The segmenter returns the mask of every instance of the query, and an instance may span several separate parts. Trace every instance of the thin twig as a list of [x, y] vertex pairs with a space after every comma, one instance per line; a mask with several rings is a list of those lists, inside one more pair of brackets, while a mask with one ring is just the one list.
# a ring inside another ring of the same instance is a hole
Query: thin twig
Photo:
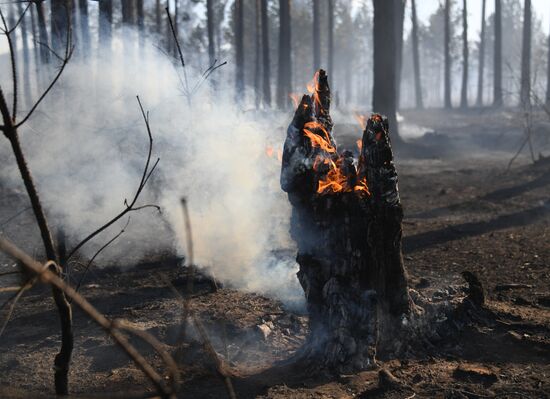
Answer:
[[145, 112], [141, 102], [139, 96], [136, 96], [146, 128], [149, 140], [149, 145], [147, 157], [140, 182], [139, 183], [133, 198], [129, 204], [127, 199], [124, 200], [125, 207], [121, 212], [106, 223], [91, 233], [76, 245], [67, 257], [67, 261], [81, 248], [88, 242], [96, 236], [111, 226], [128, 213], [150, 207], [155, 207], [160, 213], [160, 207], [152, 205], [134, 207], [148, 181], [160, 161], [160, 157], [156, 160], [152, 167], [150, 167], [153, 145], [153, 139], [150, 126], [148, 113]]
[[99, 254], [115, 241], [124, 233], [130, 222], [130, 217], [129, 217], [126, 224], [121, 230], [121, 231], [112, 238], [105, 244], [94, 254], [85, 267], [85, 268], [81, 277], [75, 289], [78, 292], [81, 285], [83, 281], [86, 276], [89, 269], [91, 265]]
[[174, 27], [170, 13], [168, 7], [165, 8], [167, 14], [169, 23], [173, 37], [175, 42], [179, 57], [180, 63], [181, 63], [184, 74], [185, 84], [185, 89], [188, 94], [189, 92], [189, 87], [187, 75], [186, 70], [186, 66], [183, 55], [181, 49], [178, 37]]
[[[175, 393], [166, 387], [163, 379], [137, 350], [131, 345], [126, 337], [119, 330], [120, 322], [109, 320], [87, 301], [82, 295], [78, 293], [69, 285], [54, 273], [50, 269], [51, 261], [43, 265], [36, 261], [13, 244], [4, 238], [0, 237], [0, 250], [6, 254], [20, 261], [28, 270], [32, 272], [43, 282], [51, 285], [62, 291], [95, 322], [104, 329], [127, 354], [152, 382], [161, 395], [168, 397], [175, 397]], [[158, 353], [162, 353], [162, 358], [171, 357], [160, 345], [154, 348]], [[171, 375], [172, 379], [177, 382], [178, 378], [177, 375]], [[155, 342], [155, 338], [151, 338], [149, 342]]]

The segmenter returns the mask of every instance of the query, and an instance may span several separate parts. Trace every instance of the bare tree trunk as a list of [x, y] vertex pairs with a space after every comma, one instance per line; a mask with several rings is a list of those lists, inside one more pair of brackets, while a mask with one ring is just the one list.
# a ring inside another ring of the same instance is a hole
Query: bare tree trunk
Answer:
[[292, 79], [291, 56], [291, 23], [290, 0], [279, 0], [279, 15], [280, 19], [279, 38], [279, 51], [277, 97], [277, 106], [281, 109], [287, 109], [289, 102], [289, 96], [291, 93]]
[[334, 0], [328, 0], [328, 64], [328, 75], [334, 78], [334, 20]]
[[498, 107], [503, 105], [502, 78], [502, 17], [501, 0], [495, 0], [495, 17], [494, 50], [494, 97], [493, 101], [495, 106]]
[[65, 39], [67, 36], [67, 29], [69, 28], [70, 16], [72, 12], [71, 1], [67, 0], [51, 0], [51, 18], [50, 18], [52, 42], [52, 47], [56, 52], [61, 53], [65, 44]]
[[413, 61], [415, 89], [416, 109], [424, 109], [423, 101], [422, 92], [421, 77], [420, 64], [419, 47], [418, 26], [416, 4], [416, 0], [411, 0], [412, 14], [411, 12], [412, 28]]
[[483, 107], [483, 94], [484, 76], [485, 54], [485, 49], [486, 41], [485, 36], [486, 24], [485, 20], [486, 16], [486, 0], [482, 0], [482, 11], [481, 30], [480, 39], [479, 58], [478, 81], [476, 107]]
[[467, 0], [463, 0], [463, 10], [462, 14], [463, 22], [463, 67], [461, 97], [461, 108], [468, 108], [468, 92], [469, 58], [468, 35], [467, 7]]
[[162, 32], [162, 17], [161, 0], [156, 0], [155, 7], [155, 17], [156, 29], [157, 33], [161, 34]]
[[236, 99], [238, 103], [242, 102], [244, 94], [244, 45], [243, 41], [244, 25], [244, 11], [243, 0], [235, 0], [235, 47], [236, 55], [235, 53], [236, 61]]
[[255, 56], [256, 58], [254, 76], [255, 100], [256, 108], [259, 109], [260, 107], [262, 98], [261, 93], [261, 62], [262, 58], [261, 49], [261, 0], [256, 0], [255, 3]]
[[261, 17], [262, 39], [263, 63], [263, 99], [264, 107], [271, 107], [271, 71], [270, 54], [269, 31], [268, 6], [268, 0], [261, 0]]
[[395, 24], [396, 13], [395, 8], [400, 6], [401, 0], [373, 0], [374, 10], [373, 43], [374, 52], [373, 56], [374, 64], [373, 105], [373, 110], [384, 115], [388, 118], [392, 130], [395, 142], [400, 142], [398, 131], [396, 112], [396, 51], [387, 51], [393, 47], [391, 43], [397, 43]]
[[135, 0], [121, 0], [122, 10], [122, 23], [126, 25], [133, 25], [135, 22]]
[[399, 0], [395, 6], [396, 8], [396, 20], [395, 18], [396, 23], [395, 27], [396, 31], [396, 72], [396, 109], [399, 109], [401, 89], [402, 61], [403, 44], [404, 22], [405, 8], [406, 4], [406, 0]]
[[215, 49], [214, 26], [214, 17], [213, 0], [207, 0], [206, 4], [207, 18], [207, 26], [208, 44], [209, 64], [212, 65], [214, 64], [215, 56]]
[[[43, 2], [35, 2], [36, 12], [37, 10], [38, 24], [39, 28], [40, 42], [48, 46], [50, 45], [49, 37], [48, 32], [46, 25], [44, 10], [43, 6]], [[41, 59], [43, 64], [48, 64], [50, 60], [50, 54], [47, 48], [43, 44], [40, 48]]]
[[532, 18], [531, 7], [531, 0], [525, 0], [524, 5], [523, 39], [522, 48], [521, 78], [521, 92], [520, 105], [525, 106], [529, 105], [531, 101], [531, 35], [531, 22]]
[[112, 0], [99, 0], [99, 18], [98, 22], [99, 30], [99, 47], [100, 51], [104, 48], [108, 49], [110, 52], [112, 40], [112, 31], [113, 11], [113, 7]]
[[452, 108], [451, 95], [451, 64], [450, 43], [451, 37], [450, 14], [450, 10], [451, 4], [450, 0], [445, 0], [444, 19], [444, 53], [444, 75], [445, 73], [444, 82], [444, 107], [448, 109]]
[[88, 57], [90, 49], [90, 34], [89, 25], [88, 4], [87, 0], [79, 0], [80, 23], [81, 39], [81, 51], [84, 58]]
[[34, 62], [36, 82], [36, 86], [38, 89], [41, 85], [42, 79], [42, 74], [43, 72], [39, 65], [41, 61], [39, 47], [43, 47], [38, 44], [40, 42], [40, 38], [38, 34], [35, 12], [35, 8], [31, 5], [30, 7], [31, 23], [32, 39], [34, 43], [33, 48]]
[[[31, 107], [31, 88], [30, 65], [30, 55], [28, 38], [27, 15], [25, 15], [21, 20], [20, 28], [21, 30], [22, 54], [23, 56], [23, 79], [24, 99], [24, 103], [27, 107]], [[22, 3], [17, 3], [17, 13], [19, 16], [23, 15], [23, 10]]]
[[142, 49], [143, 51], [143, 46], [145, 39], [145, 35], [144, 14], [144, 1], [142, 0], [137, 0], [136, 2], [137, 14], [137, 24], [139, 33], [139, 37]]
[[317, 71], [320, 67], [321, 60], [320, 59], [321, 48], [320, 39], [320, 4], [319, 0], [312, 0], [313, 10], [313, 72]]

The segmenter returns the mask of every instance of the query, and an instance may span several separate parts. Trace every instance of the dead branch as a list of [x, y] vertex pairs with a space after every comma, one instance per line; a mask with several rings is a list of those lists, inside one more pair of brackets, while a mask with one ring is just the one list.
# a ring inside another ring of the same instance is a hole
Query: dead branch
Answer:
[[92, 239], [99, 234], [111, 226], [130, 212], [137, 211], [141, 209], [152, 207], [156, 208], [160, 213], [160, 207], [153, 205], [148, 205], [136, 207], [135, 205], [152, 174], [156, 168], [160, 160], [160, 157], [156, 160], [152, 167], [150, 167], [153, 147], [153, 139], [150, 126], [148, 113], [145, 112], [141, 102], [139, 96], [136, 96], [145, 124], [149, 140], [149, 146], [146, 160], [141, 179], [133, 197], [129, 204], [127, 199], [124, 200], [125, 207], [121, 212], [106, 223], [91, 233], [76, 245], [72, 251], [67, 255], [67, 261], [81, 248]]
[[[163, 397], [175, 397], [175, 392], [166, 387], [163, 379], [137, 350], [132, 346], [124, 335], [120, 330], [125, 329], [127, 325], [123, 321], [109, 320], [94, 307], [80, 294], [73, 288], [65, 282], [55, 273], [50, 270], [53, 266], [57, 267], [54, 262], [48, 262], [43, 265], [38, 262], [15, 246], [15, 245], [4, 238], [0, 236], [0, 251], [18, 260], [43, 283], [49, 284], [65, 294], [69, 298], [97, 324], [105, 330], [114, 340], [128, 355], [132, 359], [136, 365], [149, 379]], [[156, 339], [145, 332], [141, 331], [138, 336], [143, 337], [147, 336], [146, 340], [161, 356], [164, 359], [170, 359], [166, 365], [171, 374], [171, 386], [176, 388], [179, 380], [177, 372], [173, 367], [174, 363], [170, 356]]]
[[94, 254], [85, 267], [85, 268], [81, 277], [75, 289], [78, 292], [81, 285], [91, 265], [99, 254], [115, 241], [124, 233], [130, 222], [130, 216], [125, 226], [123, 227], [119, 233], [118, 233], [105, 244]]
[[167, 14], [168, 19], [172, 34], [175, 42], [179, 57], [180, 63], [181, 63], [184, 75], [185, 83], [184, 91], [185, 91], [188, 99], [190, 95], [189, 90], [188, 77], [187, 79], [186, 67], [181, 48], [172, 20], [168, 7], [166, 7], [165, 10]]

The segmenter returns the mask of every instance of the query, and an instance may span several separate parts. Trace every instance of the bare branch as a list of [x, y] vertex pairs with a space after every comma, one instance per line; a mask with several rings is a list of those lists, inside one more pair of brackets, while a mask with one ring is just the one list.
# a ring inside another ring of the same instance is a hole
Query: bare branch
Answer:
[[168, 7], [165, 8], [167, 14], [169, 23], [173, 37], [175, 42], [179, 57], [180, 63], [181, 63], [184, 74], [185, 84], [185, 89], [188, 94], [189, 92], [189, 87], [187, 75], [185, 65], [186, 67], [185, 62], [183, 56], [178, 38], [172, 20]]
[[136, 96], [144, 121], [149, 139], [149, 145], [147, 157], [142, 176], [133, 198], [129, 203], [125, 198], [124, 203], [125, 207], [121, 212], [106, 223], [91, 233], [76, 245], [67, 257], [67, 261], [81, 248], [92, 239], [115, 223], [129, 212], [137, 211], [144, 208], [155, 207], [160, 211], [160, 208], [156, 206], [150, 205], [135, 207], [135, 205], [140, 196], [140, 195], [159, 162], [161, 158], [158, 158], [151, 168], [150, 166], [152, 154], [153, 141], [148, 114], [146, 114], [139, 98], [139, 96]]
[[[161, 395], [175, 397], [175, 393], [166, 387], [162, 378], [139, 352], [131, 345], [126, 337], [121, 333], [119, 327], [122, 322], [112, 321], [109, 320], [95, 308], [81, 295], [54, 273], [50, 269], [52, 261], [43, 265], [36, 261], [13, 244], [4, 238], [0, 236], [0, 250], [10, 256], [20, 261], [27, 269], [35, 274], [38, 279], [59, 289], [87, 314], [92, 320], [106, 331], [114, 340], [129, 356], [139, 368], [150, 380]], [[154, 349], [160, 353], [163, 359], [171, 357], [159, 344]], [[154, 338], [148, 336], [148, 342], [157, 342]], [[174, 381], [178, 380], [177, 375], [171, 375]], [[171, 369], [172, 360], [167, 366]]]
[[92, 257], [85, 267], [85, 268], [81, 277], [75, 289], [78, 292], [81, 285], [91, 265], [94, 261], [97, 256], [111, 244], [115, 241], [124, 233], [130, 222], [130, 216], [125, 226], [121, 229], [121, 231], [112, 238], [97, 251]]

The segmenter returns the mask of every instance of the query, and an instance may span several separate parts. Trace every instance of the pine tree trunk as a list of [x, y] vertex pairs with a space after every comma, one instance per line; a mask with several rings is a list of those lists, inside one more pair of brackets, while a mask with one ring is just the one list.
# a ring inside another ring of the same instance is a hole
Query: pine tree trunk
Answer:
[[290, 0], [279, 0], [279, 15], [280, 19], [279, 36], [279, 59], [278, 66], [277, 101], [277, 105], [279, 109], [287, 109], [289, 105], [289, 96], [291, 93], [292, 79], [291, 56], [291, 23]]
[[321, 60], [320, 59], [321, 48], [320, 39], [320, 0], [312, 0], [313, 10], [313, 72], [317, 71], [320, 67]]
[[416, 109], [423, 109], [424, 107], [423, 103], [422, 88], [421, 80], [420, 61], [419, 48], [418, 25], [416, 5], [416, 0], [412, 0], [411, 3], [412, 11], [411, 15], [412, 25], [412, 34], [413, 56], [414, 77], [415, 87], [415, 91]]
[[451, 64], [450, 43], [451, 37], [450, 14], [450, 10], [451, 4], [450, 0], [445, 0], [444, 19], [445, 17], [444, 26], [444, 76], [444, 106], [448, 109], [452, 108], [451, 95]]
[[122, 10], [122, 23], [127, 26], [135, 24], [135, 0], [121, 0]]
[[[38, 24], [39, 30], [40, 42], [50, 46], [48, 31], [46, 25], [44, 10], [43, 6], [43, 2], [34, 2], [37, 13]], [[41, 59], [43, 64], [48, 64], [50, 60], [50, 53], [48, 49], [44, 46], [39, 46], [40, 48]]]
[[261, 67], [262, 63], [261, 44], [261, 0], [255, 0], [255, 59], [256, 57], [254, 76], [255, 100], [256, 109], [260, 109], [262, 99], [261, 92]]
[[328, 0], [328, 61], [327, 66], [328, 64], [328, 72], [329, 76], [335, 76], [334, 65], [334, 0]]
[[99, 32], [99, 45], [100, 51], [107, 48], [110, 52], [111, 47], [112, 37], [113, 6], [112, 0], [111, 0], [99, 0], [99, 16], [98, 20]]
[[387, 50], [398, 47], [390, 45], [397, 42], [396, 36], [395, 21], [396, 16], [395, 7], [398, 7], [402, 0], [373, 0], [374, 8], [373, 49], [374, 73], [373, 96], [373, 108], [374, 112], [380, 113], [388, 117], [391, 126], [394, 133], [393, 138], [396, 143], [400, 141], [398, 133], [396, 114], [396, 66], [397, 68], [396, 58], [397, 52]]
[[520, 106], [526, 106], [530, 105], [531, 99], [531, 35], [531, 22], [532, 18], [531, 11], [531, 0], [525, 0], [524, 5], [523, 39], [522, 48], [521, 75], [521, 81]]
[[163, 33], [162, 32], [162, 17], [161, 0], [156, 0], [155, 5], [155, 18], [156, 32], [159, 34]]
[[262, 47], [263, 55], [262, 59], [263, 65], [263, 84], [262, 86], [264, 107], [271, 107], [271, 69], [270, 54], [269, 31], [268, 8], [268, 4], [267, 0], [261, 0], [261, 17], [262, 39]]
[[485, 55], [485, 50], [486, 40], [485, 36], [486, 24], [485, 20], [486, 16], [486, 0], [482, 0], [482, 12], [481, 29], [480, 40], [479, 57], [478, 80], [477, 94], [476, 107], [483, 107], [483, 93], [484, 77]]
[[502, 17], [501, 0], [495, 0], [495, 12], [494, 55], [494, 82], [493, 86], [494, 92], [494, 106], [498, 107], [503, 105], [502, 76]]
[[214, 26], [214, 17], [213, 0], [207, 0], [206, 4], [207, 18], [207, 28], [208, 44], [209, 64], [212, 65], [214, 64], [215, 56], [215, 49]]
[[67, 30], [70, 22], [71, 8], [70, 0], [51, 0], [51, 16], [50, 21], [51, 25], [52, 47], [58, 54], [62, 54], [66, 44]]
[[243, 41], [244, 25], [244, 11], [243, 0], [235, 0], [235, 51], [236, 65], [235, 63], [236, 71], [236, 99], [238, 103], [242, 102], [244, 94], [244, 45]]
[[462, 14], [463, 24], [463, 65], [462, 67], [463, 71], [462, 78], [461, 101], [461, 108], [468, 108], [468, 91], [469, 59], [468, 36], [467, 6], [467, 0], [463, 0], [463, 10]]
[[89, 25], [88, 4], [87, 0], [79, 0], [80, 23], [81, 39], [81, 53], [83, 58], [87, 58], [89, 54], [90, 48], [90, 34]]
[[[27, 14], [21, 20], [20, 26], [21, 36], [22, 49], [23, 61], [23, 81], [24, 99], [24, 103], [27, 108], [31, 106], [31, 88], [30, 65], [30, 53], [28, 39]], [[17, 3], [17, 13], [19, 16], [23, 15], [23, 8], [22, 3]]]
[[402, 61], [403, 44], [404, 24], [404, 18], [405, 12], [406, 0], [398, 0], [395, 6], [396, 18], [396, 23], [395, 27], [396, 31], [395, 35], [396, 41], [396, 86], [395, 84], [396, 92], [396, 109], [399, 109], [401, 89]]
[[140, 43], [140, 47], [143, 52], [144, 48], [145, 37], [144, 12], [144, 1], [142, 0], [137, 0], [136, 3], [137, 19], [137, 23], [139, 34]]

